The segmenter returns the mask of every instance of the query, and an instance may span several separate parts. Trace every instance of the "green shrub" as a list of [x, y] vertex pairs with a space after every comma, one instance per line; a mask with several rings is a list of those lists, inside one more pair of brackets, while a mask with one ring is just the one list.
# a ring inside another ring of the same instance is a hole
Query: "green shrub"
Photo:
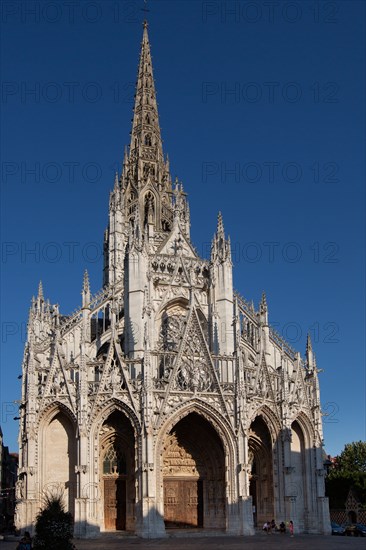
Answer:
[[36, 533], [33, 546], [34, 550], [76, 550], [71, 541], [73, 537], [73, 519], [71, 513], [65, 511], [62, 496], [48, 495], [45, 498], [45, 506], [37, 516], [35, 528]]

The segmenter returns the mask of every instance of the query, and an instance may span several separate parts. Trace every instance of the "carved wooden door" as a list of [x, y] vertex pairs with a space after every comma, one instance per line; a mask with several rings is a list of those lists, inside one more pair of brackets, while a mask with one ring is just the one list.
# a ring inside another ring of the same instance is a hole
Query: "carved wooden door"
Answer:
[[164, 482], [164, 519], [167, 528], [172, 528], [203, 527], [203, 488], [201, 480], [179, 479], [166, 479]]
[[104, 507], [105, 529], [118, 530], [126, 530], [126, 480], [119, 478], [104, 478]]

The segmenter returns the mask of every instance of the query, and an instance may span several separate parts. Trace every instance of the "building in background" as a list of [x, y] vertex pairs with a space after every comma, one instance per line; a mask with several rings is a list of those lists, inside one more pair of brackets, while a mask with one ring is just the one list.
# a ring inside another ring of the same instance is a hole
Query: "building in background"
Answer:
[[12, 531], [14, 527], [15, 503], [15, 490], [17, 478], [18, 458], [18, 453], [9, 453], [9, 449], [4, 444], [2, 431], [0, 426], [0, 532], [8, 531]]
[[229, 534], [254, 534], [254, 527], [274, 518], [277, 522], [293, 520], [297, 532], [330, 533], [329, 507], [324, 492], [323, 438], [317, 366], [309, 338], [304, 359], [270, 327], [267, 302], [264, 294], [257, 309], [234, 290], [230, 243], [220, 213], [212, 243], [210, 259], [201, 259], [190, 241], [190, 210], [182, 182], [171, 180], [168, 157], [163, 154], [147, 26], [144, 24], [130, 146], [126, 149], [121, 174], [116, 174], [109, 204], [109, 222], [104, 237], [104, 288], [92, 296], [86, 272], [82, 287], [82, 306], [70, 316], [65, 316], [45, 298], [41, 284], [31, 306], [24, 358], [20, 432], [20, 464], [17, 491], [17, 527], [31, 529], [45, 493], [62, 492], [66, 507], [74, 515], [76, 536], [96, 536], [102, 531], [128, 530], [144, 537], [163, 537], [169, 528], [192, 527], [203, 530], [222, 530]]

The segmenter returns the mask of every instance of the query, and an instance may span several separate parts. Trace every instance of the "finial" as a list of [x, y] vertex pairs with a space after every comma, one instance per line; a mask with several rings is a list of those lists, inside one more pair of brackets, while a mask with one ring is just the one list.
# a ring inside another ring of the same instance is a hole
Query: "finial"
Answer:
[[42, 281], [40, 280], [38, 288], [38, 299], [44, 300], [43, 289]]
[[226, 245], [227, 251], [227, 259], [228, 257], [231, 261], [231, 239], [229, 234], [228, 236]]
[[310, 335], [310, 333], [307, 334], [306, 353], [306, 358], [307, 368], [310, 370], [314, 370], [315, 364], [316, 366], [315, 360], [315, 356], [312, 349], [312, 345]]
[[82, 306], [85, 308], [90, 301], [90, 288], [89, 277], [87, 269], [85, 269], [84, 274], [83, 280], [82, 299]]
[[311, 351], [312, 349], [312, 344], [311, 340], [310, 333], [308, 333], [307, 336], [306, 351]]
[[89, 277], [87, 269], [86, 268], [84, 272], [83, 283], [83, 291], [86, 293], [90, 292], [90, 286]]
[[265, 291], [263, 291], [262, 294], [261, 303], [260, 303], [262, 310], [267, 309], [267, 303]]
[[220, 210], [218, 214], [217, 229], [217, 233], [219, 234], [223, 234], [224, 232], [223, 219], [221, 211]]
[[115, 175], [114, 185], [115, 189], [118, 189], [119, 185], [119, 180], [118, 173], [116, 170]]

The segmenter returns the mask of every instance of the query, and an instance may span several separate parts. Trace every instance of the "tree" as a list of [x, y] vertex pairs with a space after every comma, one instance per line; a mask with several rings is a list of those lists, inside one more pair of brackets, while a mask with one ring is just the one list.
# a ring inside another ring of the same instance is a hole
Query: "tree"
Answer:
[[43, 509], [37, 516], [35, 527], [36, 533], [33, 546], [34, 550], [75, 550], [75, 546], [70, 542], [73, 537], [73, 519], [71, 513], [65, 511], [62, 495], [47, 495], [44, 497], [45, 505]]
[[335, 465], [330, 471], [326, 479], [326, 493], [329, 498], [331, 508], [343, 508], [350, 488], [354, 491], [363, 506], [366, 507], [366, 442], [359, 441], [350, 443], [345, 445], [344, 449], [337, 458]]
[[344, 473], [348, 472], [353, 473], [358, 472], [362, 473], [366, 473], [366, 442], [359, 441], [351, 443], [345, 445], [344, 449], [339, 456], [337, 460], [337, 470]]

